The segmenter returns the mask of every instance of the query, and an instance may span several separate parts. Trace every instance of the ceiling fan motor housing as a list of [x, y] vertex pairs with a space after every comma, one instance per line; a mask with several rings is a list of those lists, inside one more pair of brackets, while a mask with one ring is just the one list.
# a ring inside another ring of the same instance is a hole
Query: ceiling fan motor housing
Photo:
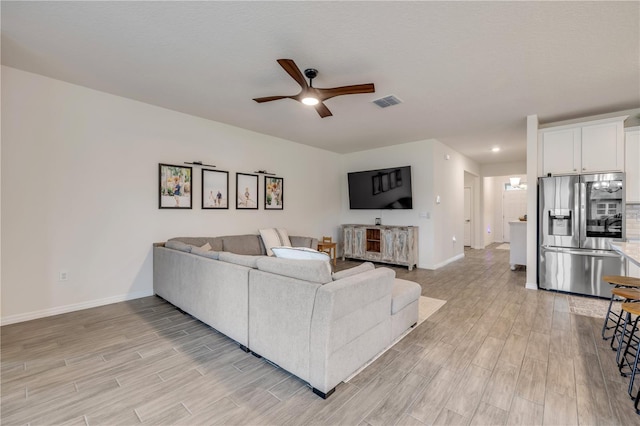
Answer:
[[307, 78], [311, 79], [315, 78], [318, 74], [318, 73], [317, 69], [309, 68], [310, 69], [305, 69], [304, 74]]

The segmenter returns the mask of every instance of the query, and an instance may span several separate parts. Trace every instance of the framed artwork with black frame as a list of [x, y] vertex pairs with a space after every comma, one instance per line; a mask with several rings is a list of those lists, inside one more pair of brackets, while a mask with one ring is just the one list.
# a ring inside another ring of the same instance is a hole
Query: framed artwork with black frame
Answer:
[[265, 210], [283, 210], [283, 178], [269, 176], [265, 176], [264, 181], [264, 206]]
[[236, 209], [258, 209], [258, 175], [240, 173], [236, 173]]
[[159, 209], [192, 209], [192, 167], [181, 166], [166, 164], [159, 164]]
[[229, 191], [228, 172], [208, 169], [202, 169], [202, 209], [229, 209]]

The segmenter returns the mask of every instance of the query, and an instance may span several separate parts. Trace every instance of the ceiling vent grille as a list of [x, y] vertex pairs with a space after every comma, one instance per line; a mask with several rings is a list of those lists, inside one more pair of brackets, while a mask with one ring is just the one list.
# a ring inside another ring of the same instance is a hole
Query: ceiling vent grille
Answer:
[[402, 101], [395, 96], [394, 95], [390, 95], [385, 97], [374, 100], [373, 103], [380, 107], [380, 108], [384, 108], [388, 107], [402, 103]]

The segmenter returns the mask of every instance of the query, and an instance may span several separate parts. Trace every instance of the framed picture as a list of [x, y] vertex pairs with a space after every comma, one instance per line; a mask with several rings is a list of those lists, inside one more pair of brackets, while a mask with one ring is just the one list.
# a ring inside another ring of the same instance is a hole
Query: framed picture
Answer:
[[258, 209], [258, 176], [256, 175], [240, 173], [236, 173], [236, 209]]
[[399, 187], [403, 185], [402, 176], [402, 171], [399, 169], [394, 172], [395, 176], [395, 182], [396, 187]]
[[224, 171], [211, 170], [207, 169], [202, 169], [202, 209], [229, 209], [228, 201], [229, 189], [228, 176], [228, 172]]
[[192, 167], [188, 167], [165, 164], [159, 164], [159, 209], [192, 209]]
[[372, 176], [372, 181], [373, 195], [376, 195], [382, 192], [381, 187], [381, 175], [376, 175]]
[[384, 173], [381, 177], [382, 187], [382, 191], [385, 192], [389, 190], [390, 188], [389, 175], [388, 173]]
[[264, 194], [265, 210], [283, 210], [283, 178], [267, 176], [265, 176], [264, 187]]

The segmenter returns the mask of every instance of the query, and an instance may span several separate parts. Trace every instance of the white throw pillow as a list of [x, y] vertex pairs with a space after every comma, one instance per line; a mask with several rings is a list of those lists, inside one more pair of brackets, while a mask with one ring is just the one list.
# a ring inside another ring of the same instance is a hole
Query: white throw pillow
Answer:
[[198, 248], [201, 250], [205, 251], [209, 251], [213, 248], [212, 247], [208, 242], [206, 244]]
[[277, 228], [270, 228], [268, 229], [263, 229], [259, 230], [262, 239], [268, 256], [273, 256], [272, 248], [275, 247], [283, 247], [281, 246], [290, 247], [291, 244], [288, 233], [285, 229]]
[[311, 260], [313, 259], [330, 261], [330, 257], [327, 253], [318, 251], [310, 248], [302, 247], [272, 247], [272, 250], [276, 257], [280, 258], [293, 259], [300, 259]]

